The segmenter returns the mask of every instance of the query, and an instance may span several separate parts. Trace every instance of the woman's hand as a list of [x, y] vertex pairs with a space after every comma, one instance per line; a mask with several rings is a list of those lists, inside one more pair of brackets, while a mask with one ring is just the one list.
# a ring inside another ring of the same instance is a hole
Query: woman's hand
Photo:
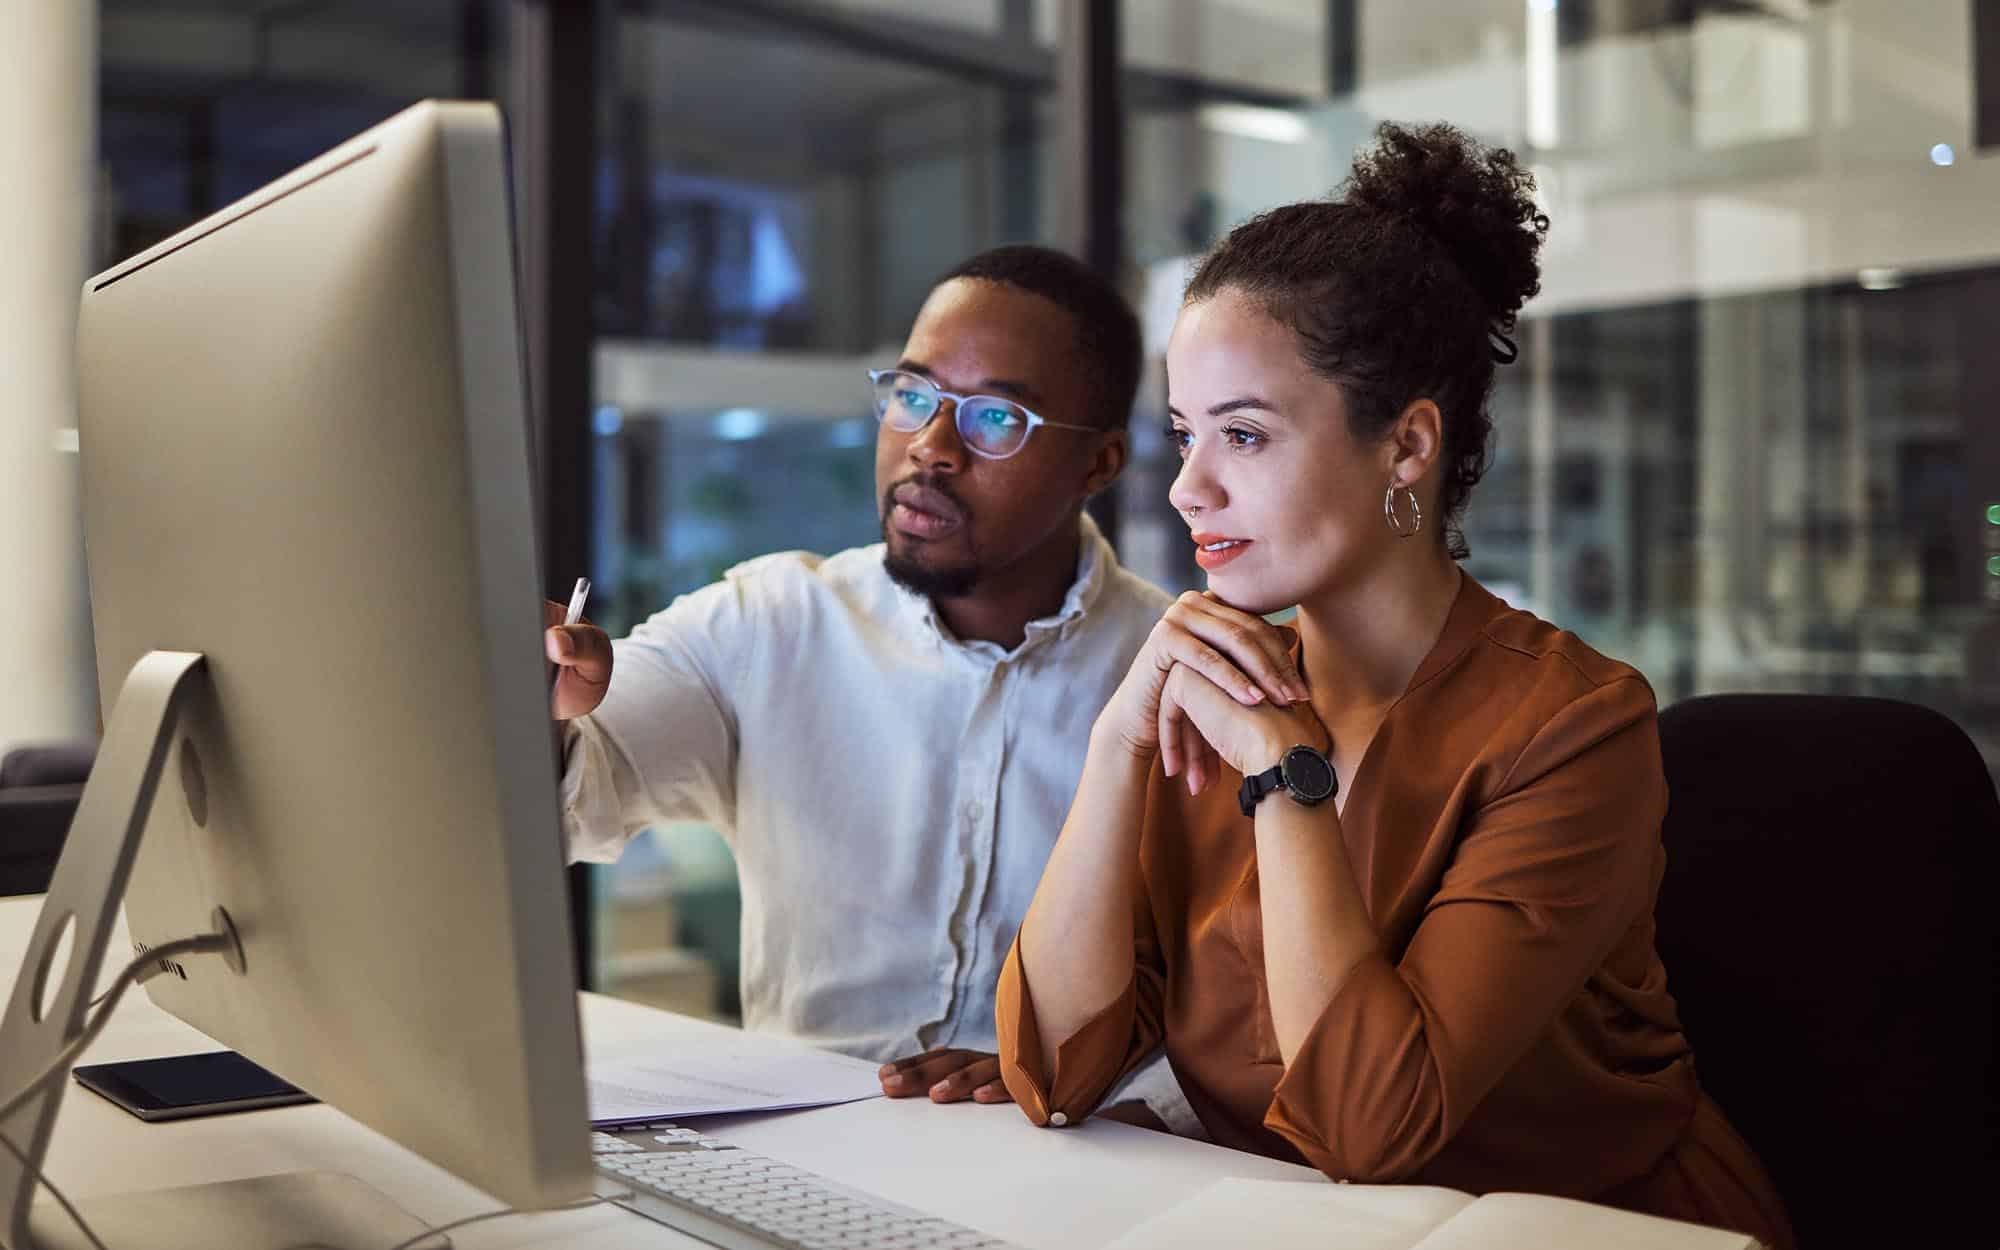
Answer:
[[[1168, 674], [1161, 693], [1158, 717], [1159, 741], [1181, 743], [1180, 754], [1190, 794], [1199, 794], [1221, 775], [1217, 760], [1247, 777], [1277, 764], [1289, 748], [1303, 743], [1324, 750], [1330, 746], [1328, 733], [1308, 701], [1282, 706], [1260, 703], [1246, 705], [1220, 688], [1204, 673], [1178, 663]], [[1174, 760], [1162, 758], [1169, 777], [1180, 771]]]
[[1096, 733], [1110, 733], [1135, 755], [1148, 761], [1159, 752], [1170, 776], [1178, 773], [1187, 753], [1179, 738], [1162, 738], [1162, 694], [1172, 670], [1179, 665], [1205, 677], [1216, 691], [1245, 708], [1304, 703], [1308, 689], [1289, 657], [1294, 632], [1222, 603], [1211, 594], [1188, 592], [1180, 596], [1159, 621], [1096, 722]]

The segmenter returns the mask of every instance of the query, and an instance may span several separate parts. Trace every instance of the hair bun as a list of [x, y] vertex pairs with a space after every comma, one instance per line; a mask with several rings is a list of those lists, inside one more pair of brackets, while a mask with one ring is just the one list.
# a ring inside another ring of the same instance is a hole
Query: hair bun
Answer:
[[1386, 122], [1377, 129], [1378, 146], [1358, 157], [1343, 194], [1347, 203], [1410, 222], [1441, 243], [1487, 309], [1495, 331], [1503, 336], [1513, 328], [1519, 309], [1540, 290], [1538, 253], [1549, 223], [1532, 198], [1534, 178], [1507, 148], [1486, 148], [1455, 127], [1440, 123], [1411, 128]]

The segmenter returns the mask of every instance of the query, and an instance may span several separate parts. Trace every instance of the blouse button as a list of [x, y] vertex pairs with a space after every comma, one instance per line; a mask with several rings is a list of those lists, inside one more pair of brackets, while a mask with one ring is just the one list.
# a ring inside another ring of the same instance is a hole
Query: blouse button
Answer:
[[1069, 1121], [1065, 1113], [1058, 1111], [1052, 1114], [1049, 1118], [1049, 1122], [1052, 1126], [1060, 1128], [1066, 1126]]

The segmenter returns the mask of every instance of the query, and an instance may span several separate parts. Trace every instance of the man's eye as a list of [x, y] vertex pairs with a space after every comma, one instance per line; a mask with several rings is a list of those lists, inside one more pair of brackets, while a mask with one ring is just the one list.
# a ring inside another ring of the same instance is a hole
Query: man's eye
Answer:
[[927, 409], [930, 405], [930, 400], [925, 394], [911, 390], [900, 390], [895, 393], [897, 402], [908, 408], [921, 411]]
[[984, 424], [1000, 429], [1011, 428], [1019, 424], [1019, 418], [1013, 413], [1003, 409], [994, 408], [982, 411], [979, 415], [980, 419]]

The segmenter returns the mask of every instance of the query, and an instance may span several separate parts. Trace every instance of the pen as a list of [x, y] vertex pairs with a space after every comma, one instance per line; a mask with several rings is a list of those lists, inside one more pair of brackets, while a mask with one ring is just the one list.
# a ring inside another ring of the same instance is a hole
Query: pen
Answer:
[[[578, 577], [568, 604], [563, 622], [564, 627], [574, 625], [581, 621], [584, 606], [590, 590], [590, 580], [586, 577]], [[549, 664], [548, 671], [550, 692], [552, 698], [556, 687], [560, 681], [563, 668], [559, 665]]]
[[566, 614], [563, 622], [564, 626], [575, 625], [581, 621], [584, 607], [592, 584], [587, 577], [578, 577], [568, 604]]

